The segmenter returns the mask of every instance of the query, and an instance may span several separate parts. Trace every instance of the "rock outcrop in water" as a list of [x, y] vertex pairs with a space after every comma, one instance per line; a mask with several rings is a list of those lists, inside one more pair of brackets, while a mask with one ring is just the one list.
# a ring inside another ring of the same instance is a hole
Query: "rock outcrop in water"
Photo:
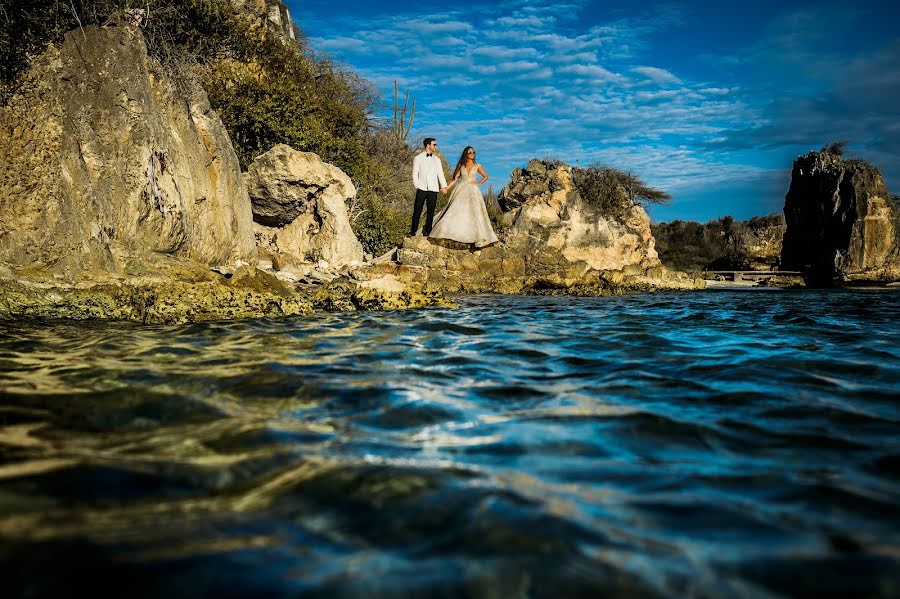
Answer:
[[703, 281], [666, 270], [658, 260], [646, 213], [636, 205], [619, 218], [605, 217], [578, 195], [569, 165], [534, 160], [516, 173], [503, 195], [502, 244], [474, 252], [412, 237], [391, 259], [362, 265], [363, 250], [349, 226], [345, 202], [356, 194], [352, 182], [342, 171], [315, 156], [280, 145], [258, 158], [242, 176], [229, 136], [201, 89], [177, 83], [148, 55], [141, 31], [127, 26], [77, 30], [33, 61], [18, 92], [0, 108], [0, 316], [128, 319], [156, 323], [301, 314], [317, 309], [373, 309], [449, 305], [442, 292], [477, 292], [603, 294], [637, 290], [702, 287]]
[[397, 254], [401, 276], [447, 291], [520, 293], [555, 292], [598, 294], [635, 290], [702, 288], [704, 284], [701, 278], [670, 271], [661, 265], [655, 250], [648, 216], [641, 206], [633, 206], [620, 220], [600, 215], [581, 198], [575, 187], [570, 165], [534, 159], [525, 168], [514, 171], [510, 185], [501, 192], [501, 204], [507, 211], [500, 217], [507, 227], [500, 232], [501, 243], [476, 251], [420, 237], [407, 238]]
[[835, 281], [851, 282], [858, 281], [880, 282], [900, 280], [900, 209], [890, 197], [881, 172], [860, 160], [848, 160], [827, 149], [798, 157], [794, 162], [790, 187], [787, 194], [784, 209], [786, 224], [782, 253], [782, 268], [786, 270], [803, 270], [812, 284], [830, 284]]

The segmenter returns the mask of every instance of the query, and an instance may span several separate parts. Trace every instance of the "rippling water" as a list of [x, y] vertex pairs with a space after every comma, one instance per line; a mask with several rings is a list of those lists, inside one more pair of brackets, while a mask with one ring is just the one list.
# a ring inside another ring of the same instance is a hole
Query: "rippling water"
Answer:
[[150, 327], [116, 323], [0, 322], [0, 553], [4, 596], [69, 596], [75, 588], [98, 595], [137, 596], [562, 596], [900, 596], [900, 293], [895, 290], [748, 291], [592, 298], [472, 296], [460, 298], [460, 309], [324, 315], [303, 319]]

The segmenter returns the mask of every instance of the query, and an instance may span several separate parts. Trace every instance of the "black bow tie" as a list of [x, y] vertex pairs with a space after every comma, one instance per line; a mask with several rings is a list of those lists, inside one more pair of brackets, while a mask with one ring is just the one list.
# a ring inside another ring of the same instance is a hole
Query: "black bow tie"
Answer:
[[432, 157], [433, 155], [434, 154], [428, 153], [426, 153], [426, 157]]

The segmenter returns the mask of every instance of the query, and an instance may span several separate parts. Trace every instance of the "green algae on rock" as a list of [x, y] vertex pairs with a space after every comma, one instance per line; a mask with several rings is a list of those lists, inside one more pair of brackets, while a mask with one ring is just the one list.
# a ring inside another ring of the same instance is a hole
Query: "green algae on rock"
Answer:
[[157, 280], [143, 282], [139, 280], [72, 285], [54, 285], [32, 282], [0, 281], [0, 317], [34, 317], [45, 318], [126, 320], [150, 324], [176, 324], [201, 321], [303, 315], [313, 312], [312, 304], [269, 275], [247, 266], [229, 279], [199, 281]]

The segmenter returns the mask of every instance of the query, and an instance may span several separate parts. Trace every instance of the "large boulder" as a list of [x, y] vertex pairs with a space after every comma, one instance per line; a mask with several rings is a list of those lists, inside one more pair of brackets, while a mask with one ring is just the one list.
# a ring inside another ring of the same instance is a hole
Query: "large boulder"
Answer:
[[63, 43], [34, 59], [17, 93], [0, 110], [0, 259], [16, 271], [50, 274], [57, 279], [76, 281], [108, 275], [130, 275], [165, 256], [188, 259], [210, 266], [256, 260], [251, 213], [237, 158], [225, 129], [201, 89], [174, 83], [148, 55], [141, 31], [127, 27], [87, 27], [68, 33]]
[[781, 260], [783, 270], [803, 270], [812, 284], [829, 284], [835, 281], [900, 281], [900, 209], [890, 197], [881, 173], [863, 161], [845, 159], [837, 153], [824, 149], [798, 157], [793, 164], [791, 184], [786, 197], [784, 211], [786, 223]]
[[501, 209], [505, 212], [510, 212], [517, 209], [526, 202], [538, 200], [548, 201], [559, 190], [568, 185], [565, 181], [571, 181], [572, 170], [570, 166], [559, 162], [536, 159], [532, 159], [525, 168], [515, 168], [511, 174], [509, 184], [502, 189], [498, 198]]
[[364, 255], [363, 248], [351, 228], [346, 202], [356, 196], [356, 190], [350, 178], [338, 167], [324, 162], [314, 153], [298, 151], [284, 144], [279, 144], [257, 158], [244, 175], [252, 206], [255, 232], [259, 247], [277, 256], [281, 263], [316, 263], [322, 260], [336, 266], [362, 262]]

